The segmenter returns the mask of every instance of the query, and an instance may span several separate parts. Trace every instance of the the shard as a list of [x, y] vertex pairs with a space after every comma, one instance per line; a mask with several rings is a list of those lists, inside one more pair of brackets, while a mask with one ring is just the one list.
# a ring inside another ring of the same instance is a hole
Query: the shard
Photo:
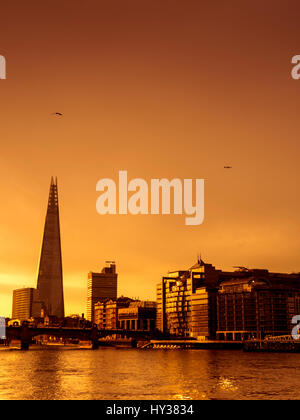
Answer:
[[47, 315], [56, 316], [59, 318], [64, 318], [63, 276], [62, 271], [61, 240], [60, 233], [59, 208], [58, 199], [57, 178], [55, 181], [52, 176], [45, 225], [40, 260], [37, 287], [40, 299], [43, 303], [44, 310]]

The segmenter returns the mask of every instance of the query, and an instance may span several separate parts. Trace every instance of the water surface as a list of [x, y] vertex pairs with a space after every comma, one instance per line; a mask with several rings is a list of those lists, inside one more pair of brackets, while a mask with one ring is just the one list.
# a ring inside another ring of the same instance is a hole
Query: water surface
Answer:
[[57, 349], [35, 349], [27, 351], [13, 350], [0, 350], [0, 399], [39, 399], [43, 400], [64, 399], [139, 399], [300, 399], [300, 354], [244, 353], [240, 351], [188, 350], [148, 350], [104, 348], [95, 351], [89, 350], [55, 348]]

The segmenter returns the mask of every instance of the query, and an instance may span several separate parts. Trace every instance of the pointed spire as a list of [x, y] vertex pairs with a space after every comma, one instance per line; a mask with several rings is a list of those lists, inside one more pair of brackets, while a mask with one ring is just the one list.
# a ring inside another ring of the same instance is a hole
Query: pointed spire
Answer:
[[57, 176], [56, 179], [56, 183], [55, 181], [53, 175], [51, 178], [50, 190], [49, 194], [48, 207], [50, 208], [54, 208], [58, 207], [58, 199], [57, 180]]
[[64, 315], [63, 278], [62, 273], [62, 265], [61, 248], [60, 231], [57, 184], [57, 177], [55, 182], [55, 178], [51, 176], [51, 182], [48, 202], [48, 206], [45, 223], [42, 247], [40, 260], [37, 287], [39, 290], [41, 300], [44, 304], [48, 315], [55, 315], [62, 319]]

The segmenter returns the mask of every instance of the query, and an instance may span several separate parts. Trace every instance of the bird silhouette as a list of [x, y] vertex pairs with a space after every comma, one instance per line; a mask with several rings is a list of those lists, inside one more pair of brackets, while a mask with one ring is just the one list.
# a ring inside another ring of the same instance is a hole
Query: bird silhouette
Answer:
[[233, 167], [229, 166], [224, 166], [224, 169], [231, 169]]
[[52, 113], [52, 115], [63, 116], [63, 114], [59, 112], [56, 112]]

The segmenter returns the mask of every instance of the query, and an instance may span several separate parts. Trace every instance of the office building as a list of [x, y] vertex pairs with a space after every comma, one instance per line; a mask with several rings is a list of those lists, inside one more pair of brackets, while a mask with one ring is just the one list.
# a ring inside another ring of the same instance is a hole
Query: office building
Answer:
[[41, 316], [41, 312], [42, 304], [40, 300], [38, 290], [33, 288], [24, 288], [18, 289], [13, 291], [13, 300], [12, 315], [12, 319], [16, 319], [22, 321], [29, 320], [30, 318], [39, 317]]
[[222, 272], [220, 276], [220, 285], [217, 298], [217, 317], [218, 321], [217, 330], [217, 338], [229, 340], [242, 340], [252, 338], [263, 338], [266, 336], [290, 335], [293, 325], [291, 322], [294, 315], [300, 314], [300, 278], [299, 274], [294, 274], [272, 273], [267, 270], [241, 268], [233, 273]]
[[117, 278], [116, 267], [115, 262], [109, 261], [100, 273], [92, 272], [88, 273], [87, 308], [87, 319], [91, 322], [94, 318], [94, 308], [96, 303], [100, 302], [104, 302], [108, 300], [117, 300]]
[[201, 259], [196, 264], [189, 269], [171, 272], [167, 276], [163, 277], [161, 282], [157, 285], [157, 315], [156, 326], [161, 332], [178, 336], [185, 337], [214, 338], [216, 331], [216, 298], [218, 283], [218, 274], [214, 267], [210, 264], [206, 264]]
[[252, 337], [260, 338], [269, 335], [289, 335], [293, 327], [292, 316], [300, 314], [300, 274], [273, 273], [266, 270], [241, 268], [231, 272], [217, 270], [211, 265], [199, 260], [196, 265], [187, 270], [172, 272], [163, 278], [157, 287], [157, 311], [156, 326], [161, 332], [182, 337], [191, 337], [203, 340], [211, 339], [230, 340], [242, 340]]

